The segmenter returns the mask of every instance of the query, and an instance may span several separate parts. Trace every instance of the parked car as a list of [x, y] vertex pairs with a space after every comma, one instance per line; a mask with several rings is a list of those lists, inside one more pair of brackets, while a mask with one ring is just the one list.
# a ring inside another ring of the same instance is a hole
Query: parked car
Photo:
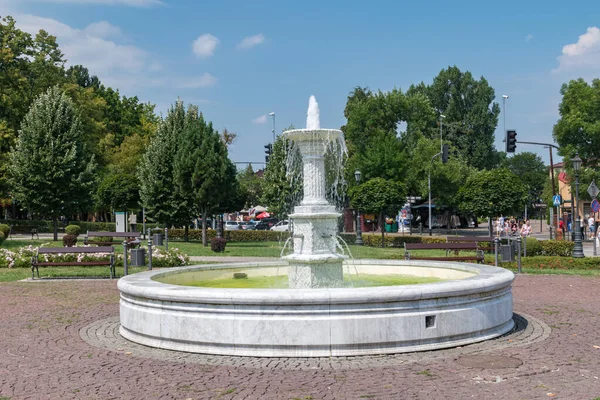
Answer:
[[256, 223], [253, 221], [242, 221], [238, 223], [240, 229], [245, 230], [255, 230], [256, 228]]
[[228, 231], [231, 230], [239, 230], [240, 228], [240, 227], [237, 221], [225, 221], [225, 224], [224, 229]]
[[271, 226], [270, 230], [275, 231], [287, 231], [291, 228], [290, 224], [288, 220], [282, 220], [272, 227]]
[[256, 230], [268, 230], [278, 222], [280, 221], [276, 218], [266, 218], [259, 221], [256, 225]]

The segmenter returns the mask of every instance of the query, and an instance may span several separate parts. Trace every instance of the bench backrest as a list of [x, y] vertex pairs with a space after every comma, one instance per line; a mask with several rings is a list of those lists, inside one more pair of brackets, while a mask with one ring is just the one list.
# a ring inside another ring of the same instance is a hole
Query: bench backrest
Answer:
[[141, 236], [141, 232], [112, 232], [92, 231], [88, 231], [86, 236], [89, 237], [113, 237], [132, 238], [136, 238]]
[[100, 246], [98, 247], [55, 247], [51, 248], [41, 247], [38, 250], [38, 254], [53, 254], [60, 253], [64, 254], [93, 253], [114, 253], [114, 248], [111, 246]]
[[477, 250], [477, 243], [405, 243], [405, 250], [414, 250], [437, 249], [455, 250], [464, 249], [469, 250], [469, 249], [473, 250]]
[[473, 242], [477, 243], [482, 242], [488, 242], [493, 243], [494, 239], [493, 237], [447, 237], [447, 242]]

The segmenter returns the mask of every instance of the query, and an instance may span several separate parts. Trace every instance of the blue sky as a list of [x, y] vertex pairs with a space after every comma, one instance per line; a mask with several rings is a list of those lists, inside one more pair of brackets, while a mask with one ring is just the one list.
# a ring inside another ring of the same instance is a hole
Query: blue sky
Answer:
[[[440, 70], [452, 64], [486, 78], [495, 90], [499, 104], [503, 93], [510, 96], [506, 103], [506, 127], [517, 129], [519, 140], [552, 142], [552, 128], [558, 117], [559, 90], [562, 83], [577, 77], [589, 79], [600, 76], [600, 6], [597, 1], [512, 1], [492, 2], [470, 1], [455, 2], [439, 1], [252, 1], [132, 0], [0, 0], [0, 15], [13, 15], [21, 29], [33, 32], [43, 28], [56, 36], [70, 64], [84, 64], [106, 84], [157, 105], [157, 111], [163, 112], [179, 97], [187, 103], [198, 104], [205, 115], [218, 128], [238, 132], [238, 138], [230, 150], [232, 161], [264, 161], [264, 144], [271, 140], [272, 119], [266, 115], [275, 111], [277, 132], [291, 124], [304, 128], [309, 95], [315, 95], [320, 105], [322, 127], [338, 128], [345, 122], [343, 111], [348, 93], [356, 86], [367, 86], [374, 90], [406, 89], [413, 83], [430, 82]], [[517, 145], [518, 151], [535, 151], [548, 161], [548, 151], [538, 146]], [[496, 147], [503, 150], [502, 115], [496, 134]]]

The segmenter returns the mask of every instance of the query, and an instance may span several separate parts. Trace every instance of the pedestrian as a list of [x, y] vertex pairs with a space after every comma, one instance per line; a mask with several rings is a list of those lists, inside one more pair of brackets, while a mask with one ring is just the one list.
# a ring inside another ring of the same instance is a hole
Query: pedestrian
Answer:
[[521, 229], [521, 236], [526, 237], [530, 235], [531, 233], [531, 228], [529, 220], [526, 220], [522, 226]]
[[591, 216], [588, 219], [588, 220], [589, 240], [593, 240], [595, 236], [595, 220], [593, 215], [589, 215]]
[[132, 212], [129, 216], [129, 223], [131, 228], [131, 232], [136, 232], [137, 218], [136, 214]]

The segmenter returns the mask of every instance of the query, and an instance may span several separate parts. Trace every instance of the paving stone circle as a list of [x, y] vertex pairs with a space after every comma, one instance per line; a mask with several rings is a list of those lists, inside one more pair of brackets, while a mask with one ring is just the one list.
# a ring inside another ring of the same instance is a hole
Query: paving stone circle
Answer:
[[[392, 366], [433, 360], [444, 357], [450, 357], [467, 366], [470, 361], [474, 367], [488, 367], [492, 364], [498, 368], [517, 367], [523, 363], [519, 360], [511, 357], [496, 358], [484, 354], [509, 347], [522, 346], [545, 340], [551, 334], [551, 328], [542, 321], [529, 315], [514, 313], [515, 328], [510, 332], [498, 338], [465, 346], [441, 350], [387, 355], [320, 358], [268, 358], [214, 355], [189, 353], [153, 348], [137, 344], [124, 339], [119, 332], [119, 316], [113, 316], [96, 321], [82, 328], [79, 332], [82, 339], [90, 345], [111, 351], [120, 352], [136, 357], [183, 363], [191, 363], [214, 366], [228, 366], [271, 370], [278, 369], [301, 370], [324, 369], [357, 369]], [[466, 358], [467, 355], [473, 357], [482, 354], [479, 358]]]

